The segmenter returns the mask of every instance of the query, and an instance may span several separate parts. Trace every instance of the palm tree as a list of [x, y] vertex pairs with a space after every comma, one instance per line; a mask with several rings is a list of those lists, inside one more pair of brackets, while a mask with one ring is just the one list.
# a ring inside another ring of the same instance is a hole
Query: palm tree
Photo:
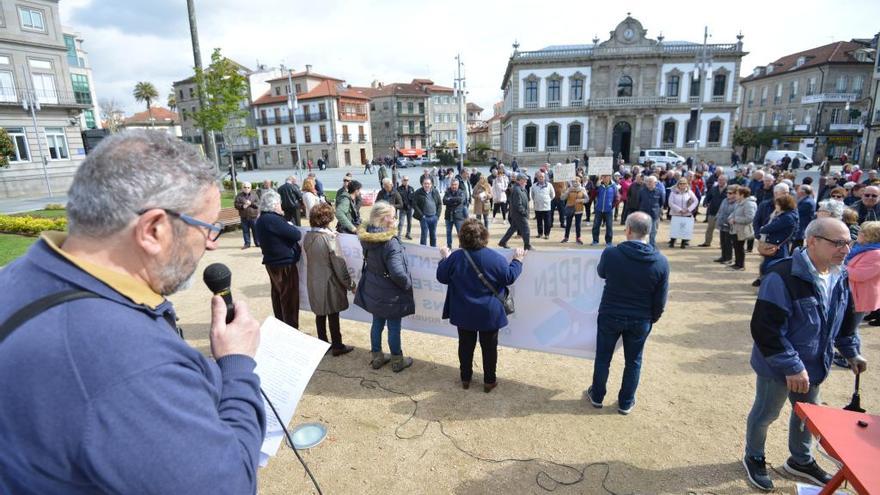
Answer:
[[153, 84], [145, 81], [141, 81], [136, 84], [134, 89], [133, 94], [137, 102], [142, 102], [146, 103], [147, 109], [152, 127], [154, 124], [151, 108], [153, 100], [159, 97], [158, 92]]
[[173, 90], [168, 94], [167, 99], [167, 105], [172, 112], [176, 111], [177, 107], [176, 95]]

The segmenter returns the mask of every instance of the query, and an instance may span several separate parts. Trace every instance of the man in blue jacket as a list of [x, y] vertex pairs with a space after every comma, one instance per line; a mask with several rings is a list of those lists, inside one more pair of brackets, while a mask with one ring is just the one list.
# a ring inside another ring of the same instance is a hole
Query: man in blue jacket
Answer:
[[[785, 401], [817, 403], [821, 384], [828, 375], [835, 345], [855, 373], [864, 372], [868, 364], [859, 354], [859, 341], [847, 277], [843, 262], [849, 250], [850, 240], [849, 230], [843, 222], [832, 218], [820, 218], [810, 223], [806, 230], [806, 248], [771, 266], [762, 281], [751, 321], [751, 332], [754, 342], [751, 357], [751, 365], [757, 375], [755, 398], [747, 423], [745, 454], [743, 461], [750, 482], [758, 488], [767, 491], [774, 489], [765, 465], [765, 444], [768, 427], [778, 416]], [[783, 466], [788, 473], [823, 485], [832, 477], [818, 466], [811, 454], [812, 435], [792, 409], [789, 425], [789, 448], [791, 455]]]
[[816, 215], [817, 204], [812, 194], [812, 187], [805, 184], [798, 186], [796, 199], [798, 204], [797, 208], [799, 220], [799, 227], [797, 233], [793, 236], [792, 249], [803, 246], [805, 237], [805, 232], [806, 228], [815, 217]]
[[595, 408], [601, 408], [606, 391], [606, 385], [611, 361], [617, 341], [623, 339], [625, 366], [621, 388], [618, 395], [618, 413], [628, 415], [635, 405], [635, 393], [639, 382], [642, 353], [653, 324], [659, 320], [665, 308], [668, 288], [669, 266], [666, 258], [645, 241], [652, 226], [652, 218], [643, 212], [635, 212], [627, 217], [625, 231], [627, 241], [603, 251], [597, 268], [598, 276], [606, 280], [598, 313], [598, 328], [592, 385], [584, 394]]
[[64, 302], [33, 315], [0, 342], [0, 494], [183, 493], [255, 494], [259, 453], [266, 426], [254, 356], [259, 340], [259, 325], [242, 302], [236, 302], [234, 320], [225, 324], [227, 309], [220, 296], [213, 296], [209, 335], [213, 360], [188, 345], [178, 333], [174, 308], [166, 297], [187, 284], [205, 251], [216, 247], [220, 198], [213, 167], [196, 148], [164, 133], [130, 130], [105, 138], [80, 166], [68, 194], [69, 234], [47, 233], [24, 256], [0, 271], [0, 287], [16, 289], [0, 291], [0, 323], [27, 305], [70, 290], [86, 291], [91, 297]]
[[611, 176], [607, 175], [602, 175], [600, 184], [596, 187], [595, 212], [595, 216], [592, 228], [592, 245], [595, 246], [599, 244], [599, 235], [603, 221], [606, 227], [605, 232], [605, 243], [609, 248], [612, 244], [613, 236], [612, 215], [614, 207], [618, 200], [618, 193], [617, 186], [611, 182]]
[[638, 211], [645, 213], [650, 217], [652, 221], [649, 239], [649, 245], [655, 246], [656, 235], [660, 218], [661, 212], [665, 199], [664, 193], [657, 187], [658, 181], [655, 176], [648, 176], [645, 180], [645, 187], [639, 191], [639, 202]]

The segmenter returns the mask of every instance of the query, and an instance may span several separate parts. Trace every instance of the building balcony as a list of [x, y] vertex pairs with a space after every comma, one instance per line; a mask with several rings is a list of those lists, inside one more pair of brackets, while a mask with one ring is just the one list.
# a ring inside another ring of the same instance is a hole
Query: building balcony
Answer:
[[668, 104], [666, 97], [612, 97], [608, 98], [599, 98], [589, 100], [589, 107], [593, 109], [605, 108], [626, 107], [660, 106]]
[[858, 100], [860, 96], [858, 93], [842, 93], [831, 92], [827, 93], [822, 93], [806, 95], [800, 100], [802, 104], [833, 103], [837, 103], [854, 102]]
[[572, 100], [569, 105], [572, 107], [583, 107], [584, 105], [584, 100], [580, 99], [582, 100]]
[[673, 142], [663, 142], [665, 143], [661, 143], [660, 148], [665, 149], [672, 149], [676, 148], [676, 144]]
[[581, 151], [582, 148], [580, 144], [575, 144], [577, 145], [569, 145], [566, 150], [572, 152], [577, 151]]
[[351, 142], [351, 138], [350, 134], [342, 134], [341, 138], [341, 142], [347, 144]]
[[367, 138], [365, 134], [360, 134], [358, 137], [358, 142], [361, 143], [365, 143], [367, 142]]
[[532, 153], [537, 152], [537, 147], [524, 147], [523, 150], [527, 153]]
[[[294, 121], [289, 114], [284, 115], [260, 117], [255, 119], [256, 125], [260, 126], [277, 125], [292, 124]], [[326, 113], [297, 113], [295, 117], [296, 123], [309, 122], [314, 122], [328, 120], [328, 117]]]
[[550, 152], [559, 152], [560, 148], [559, 146], [546, 146], [545, 149], [545, 151]]
[[524, 107], [528, 109], [538, 108], [538, 102], [528, 101], [524, 103]]
[[[91, 97], [87, 93], [79, 92], [70, 92], [50, 90], [35, 90], [33, 93], [37, 100], [41, 106], [60, 107], [68, 107], [84, 109], [91, 107]], [[27, 88], [11, 87], [0, 87], [0, 105], [21, 105], [23, 97], [32, 93]]]
[[550, 108], [557, 108], [560, 106], [560, 102], [558, 100], [556, 101], [548, 101], [547, 103], [547, 107]]
[[842, 131], [847, 132], [862, 132], [865, 126], [861, 123], [832, 123], [827, 126], [827, 130], [830, 132], [838, 132]]
[[363, 113], [339, 113], [339, 120], [344, 121], [353, 121], [366, 122], [368, 119], [368, 115]]
[[711, 98], [711, 102], [714, 103], [724, 103], [725, 99], [725, 97], [724, 95], [716, 96], [718, 95], [713, 95]]

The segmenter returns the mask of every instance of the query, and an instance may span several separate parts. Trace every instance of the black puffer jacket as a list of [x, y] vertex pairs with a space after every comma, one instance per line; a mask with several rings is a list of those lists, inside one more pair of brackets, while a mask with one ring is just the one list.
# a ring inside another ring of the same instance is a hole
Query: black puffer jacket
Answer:
[[357, 287], [354, 303], [376, 317], [385, 318], [401, 318], [415, 313], [415, 307], [411, 276], [406, 262], [405, 251], [395, 229], [383, 230], [373, 227], [361, 226], [357, 231], [363, 249], [364, 263], [363, 271]]

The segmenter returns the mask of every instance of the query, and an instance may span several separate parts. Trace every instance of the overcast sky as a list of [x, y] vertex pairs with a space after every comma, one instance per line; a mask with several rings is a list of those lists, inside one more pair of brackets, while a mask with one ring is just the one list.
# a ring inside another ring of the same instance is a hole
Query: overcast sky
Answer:
[[[248, 67], [285, 63], [299, 70], [311, 63], [314, 71], [343, 79], [353, 85], [368, 85], [374, 78], [384, 82], [405, 82], [426, 76], [438, 83], [452, 87], [456, 53], [463, 55], [469, 98], [486, 109], [482, 117], [491, 117], [492, 103], [501, 99], [500, 85], [515, 39], [523, 51], [540, 49], [550, 44], [588, 44], [596, 34], [604, 41], [628, 12], [642, 23], [650, 39], [662, 32], [666, 40], [702, 41], [703, 25], [709, 26], [710, 43], [732, 43], [741, 29], [746, 51], [742, 75], [783, 55], [836, 41], [872, 37], [880, 28], [880, 2], [869, 0], [740, 1], [736, 2], [681, 1], [665, 2], [635, 0], [615, 2], [598, 10], [597, 2], [577, 1], [461, 0], [429, 1], [407, 0], [247, 0], [195, 0], [203, 59], [207, 65], [213, 48], [220, 47], [227, 56]], [[163, 105], [173, 82], [191, 75], [193, 63], [185, 0], [60, 0], [62, 22], [83, 34], [99, 99], [115, 98], [128, 113], [143, 110], [130, 94], [137, 81], [151, 81], [157, 88]]]

